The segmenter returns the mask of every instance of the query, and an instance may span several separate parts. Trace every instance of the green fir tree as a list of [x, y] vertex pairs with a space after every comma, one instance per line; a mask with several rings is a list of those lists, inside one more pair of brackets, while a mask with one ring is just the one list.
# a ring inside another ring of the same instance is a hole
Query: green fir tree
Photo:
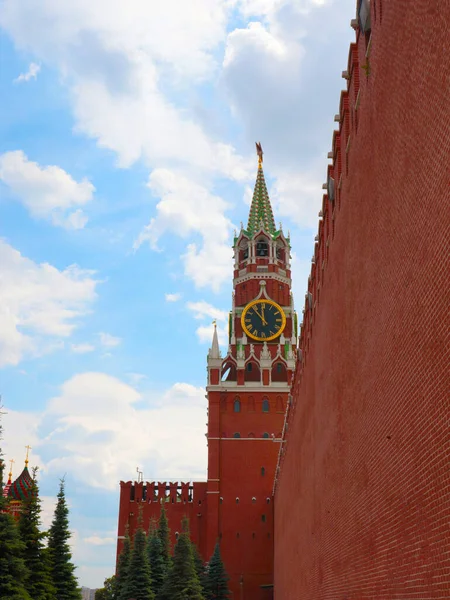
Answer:
[[40, 517], [41, 511], [41, 502], [39, 498], [39, 492], [36, 477], [37, 467], [33, 471], [33, 486], [30, 494], [23, 504], [19, 522], [19, 531], [21, 539], [24, 544], [24, 551], [23, 556], [28, 572], [25, 584], [27, 591], [34, 600], [56, 600], [56, 589], [53, 584], [49, 556], [43, 541], [46, 536], [40, 529], [41, 521]]
[[212, 556], [209, 562], [207, 574], [207, 600], [225, 600], [229, 598], [229, 593], [228, 584], [229, 578], [226, 572], [220, 553], [219, 541], [217, 542]]
[[170, 530], [165, 507], [163, 503], [161, 505], [161, 510], [158, 527], [158, 535], [161, 541], [162, 547], [162, 552], [165, 564], [167, 569], [169, 569], [171, 565], [171, 555], [170, 534]]
[[146, 536], [142, 524], [142, 512], [140, 512], [138, 523], [138, 527], [135, 532], [129, 565], [129, 570], [122, 594], [128, 600], [155, 600], [155, 595], [152, 588], [151, 572], [146, 547]]
[[125, 588], [128, 576], [129, 570], [131, 551], [131, 543], [128, 524], [125, 529], [125, 535], [122, 550], [119, 556], [117, 568], [116, 585], [115, 593], [118, 600], [129, 600], [124, 596], [125, 592]]
[[116, 595], [116, 578], [114, 575], [109, 578], [105, 579], [104, 583], [104, 587], [97, 589], [95, 593], [95, 600], [116, 600], [117, 596]]
[[192, 547], [194, 559], [195, 568], [201, 585], [203, 594], [206, 596], [207, 590], [207, 574], [204, 562], [196, 545], [192, 542]]
[[151, 527], [149, 531], [147, 546], [148, 557], [151, 571], [152, 583], [152, 588], [157, 598], [160, 593], [167, 575], [167, 567], [163, 553], [163, 549], [162, 544], [156, 529]]
[[56, 589], [56, 596], [57, 600], [81, 600], [81, 594], [75, 574], [75, 567], [72, 561], [72, 557], [69, 544], [71, 534], [69, 530], [69, 521], [68, 517], [69, 513], [65, 496], [65, 487], [64, 480], [61, 480], [59, 492], [57, 496], [57, 503], [51, 527], [49, 531], [49, 540], [48, 545], [53, 583]]
[[[11, 515], [6, 512], [8, 502], [3, 496], [3, 472], [4, 466], [0, 450], [0, 598], [11, 600], [32, 600], [25, 588], [25, 583], [27, 576], [27, 569], [23, 558], [23, 554], [25, 546], [20, 539], [18, 528]], [[1, 438], [2, 428], [0, 423], [0, 440]]]
[[192, 546], [189, 536], [188, 520], [185, 518], [183, 521], [182, 531], [179, 537], [175, 548], [172, 567], [169, 574], [161, 594], [161, 600], [205, 600], [199, 578], [196, 571]]

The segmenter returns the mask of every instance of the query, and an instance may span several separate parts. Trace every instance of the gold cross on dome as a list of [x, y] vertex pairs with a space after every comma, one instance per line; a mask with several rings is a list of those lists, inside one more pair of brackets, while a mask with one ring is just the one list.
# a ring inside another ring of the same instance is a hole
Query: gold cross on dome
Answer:
[[25, 465], [27, 466], [29, 462], [28, 458], [29, 456], [29, 452], [32, 448], [32, 447], [28, 445], [26, 446], [25, 447], [27, 451], [26, 454]]
[[10, 465], [9, 478], [13, 477], [12, 476], [13, 465], [15, 462], [15, 460], [14, 459], [10, 459]]

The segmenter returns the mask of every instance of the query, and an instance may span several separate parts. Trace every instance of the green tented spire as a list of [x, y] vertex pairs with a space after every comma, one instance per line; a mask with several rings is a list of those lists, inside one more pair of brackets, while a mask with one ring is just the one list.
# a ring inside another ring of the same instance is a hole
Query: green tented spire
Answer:
[[252, 237], [260, 228], [262, 223], [266, 232], [274, 235], [276, 232], [275, 222], [266, 185], [262, 166], [263, 156], [261, 145], [257, 143], [258, 165], [258, 171], [248, 221], [247, 231]]

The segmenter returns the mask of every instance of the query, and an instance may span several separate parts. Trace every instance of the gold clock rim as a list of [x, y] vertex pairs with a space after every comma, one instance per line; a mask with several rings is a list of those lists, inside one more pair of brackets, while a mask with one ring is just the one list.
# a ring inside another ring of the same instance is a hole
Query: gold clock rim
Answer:
[[[259, 299], [254, 300], [247, 304], [244, 309], [241, 316], [241, 324], [242, 328], [246, 335], [255, 340], [260, 341], [271, 341], [281, 335], [285, 328], [287, 320], [285, 313], [283, 309], [279, 304], [272, 300], [263, 299], [259, 298]], [[248, 330], [245, 324], [245, 316], [249, 309], [253, 306], [262, 303], [270, 304], [280, 310], [279, 311], [282, 316], [282, 322], [281, 326], [279, 330], [275, 335], [265, 338], [258, 337], [252, 334]]]

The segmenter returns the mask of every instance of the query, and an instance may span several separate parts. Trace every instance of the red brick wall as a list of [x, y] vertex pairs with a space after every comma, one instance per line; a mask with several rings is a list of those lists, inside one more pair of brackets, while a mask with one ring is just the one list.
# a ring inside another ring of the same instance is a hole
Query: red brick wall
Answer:
[[[196, 544], [202, 557], [207, 560], [211, 557], [206, 555], [206, 544], [207, 486], [206, 482], [183, 483], [177, 488], [177, 482], [122, 482], [120, 484], [120, 492], [116, 564], [122, 549], [126, 526], [129, 525], [129, 533], [132, 539], [137, 527], [140, 510], [142, 510], [143, 527], [147, 532], [152, 518], [159, 520], [161, 512], [161, 502], [163, 498], [171, 533], [171, 544], [173, 549], [176, 542], [176, 533], [181, 531], [181, 524], [184, 517], [188, 517], [189, 523], [191, 540]], [[189, 490], [189, 485], [193, 485], [193, 490]], [[181, 498], [177, 498], [177, 493], [181, 494]], [[169, 490], [165, 490], [167, 486], [171, 486]]]
[[450, 323], [449, 319], [450, 165], [450, 0], [372, 0], [372, 32], [368, 78], [364, 70], [367, 40], [357, 33], [357, 45], [350, 48], [348, 90], [342, 94], [340, 132], [334, 137], [331, 173], [337, 186], [334, 207], [325, 195], [311, 284], [312, 310], [306, 307], [301, 344], [304, 362], [298, 368], [293, 390], [294, 402], [289, 417], [287, 439], [275, 496], [275, 599], [286, 600], [450, 598]]

